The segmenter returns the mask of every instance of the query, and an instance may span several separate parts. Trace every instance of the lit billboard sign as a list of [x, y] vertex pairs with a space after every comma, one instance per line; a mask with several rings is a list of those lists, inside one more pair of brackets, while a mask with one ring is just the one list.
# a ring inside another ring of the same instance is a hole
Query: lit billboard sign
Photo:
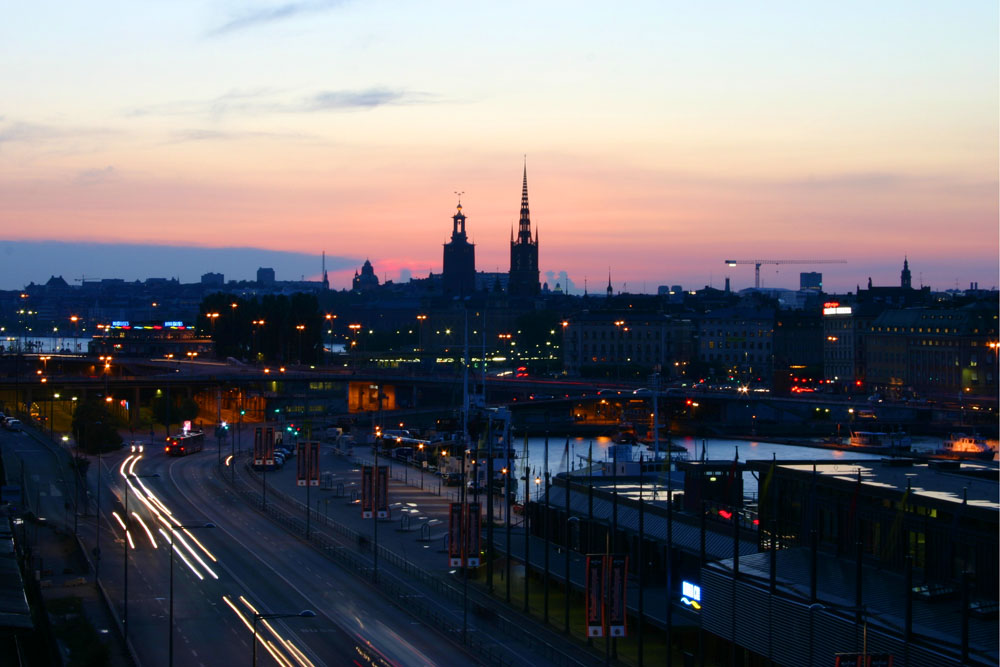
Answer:
[[836, 315], [848, 315], [852, 314], [852, 308], [849, 306], [841, 306], [832, 306], [824, 307], [823, 312], [823, 316]]
[[696, 610], [701, 610], [701, 590], [699, 585], [686, 581], [682, 581], [682, 593], [681, 602], [690, 607]]

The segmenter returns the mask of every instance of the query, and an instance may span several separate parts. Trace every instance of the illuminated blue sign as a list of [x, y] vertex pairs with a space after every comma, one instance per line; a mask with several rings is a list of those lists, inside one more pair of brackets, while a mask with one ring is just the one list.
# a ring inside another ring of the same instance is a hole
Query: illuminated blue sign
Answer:
[[123, 328], [131, 326], [129, 321], [113, 321], [112, 323], [112, 327], [119, 328]]
[[169, 327], [183, 327], [184, 325], [185, 324], [181, 321], [166, 321], [165, 323], [164, 321], [164, 326]]
[[682, 593], [681, 602], [697, 610], [701, 610], [701, 591], [700, 586], [688, 581], [682, 581]]

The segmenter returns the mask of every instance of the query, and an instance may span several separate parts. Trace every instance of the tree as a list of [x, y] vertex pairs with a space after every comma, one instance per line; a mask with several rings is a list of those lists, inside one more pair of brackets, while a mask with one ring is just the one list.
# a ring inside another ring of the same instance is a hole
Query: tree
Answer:
[[199, 412], [198, 403], [189, 397], [184, 397], [180, 399], [171, 398], [166, 395], [161, 395], [154, 398], [151, 404], [152, 416], [156, 423], [163, 425], [169, 434], [171, 424], [197, 420]]
[[118, 431], [123, 425], [117, 417], [109, 410], [106, 401], [96, 398], [90, 398], [78, 404], [73, 417], [72, 430], [76, 441], [80, 450], [89, 454], [120, 449], [122, 445], [122, 438]]

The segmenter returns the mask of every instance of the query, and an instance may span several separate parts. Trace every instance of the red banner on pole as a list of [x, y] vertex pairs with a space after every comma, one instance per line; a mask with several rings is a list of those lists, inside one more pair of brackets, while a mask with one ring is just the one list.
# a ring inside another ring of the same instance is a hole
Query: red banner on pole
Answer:
[[253, 452], [254, 465], [257, 466], [263, 465], [264, 459], [263, 434], [263, 427], [255, 427], [254, 435]]
[[363, 518], [372, 518], [373, 514], [374, 500], [374, 471], [372, 466], [363, 466], [362, 471], [362, 495], [361, 502]]
[[448, 541], [449, 567], [462, 567], [462, 535], [463, 507], [461, 503], [451, 503], [449, 511], [449, 526]]
[[296, 478], [297, 486], [306, 486], [309, 475], [309, 468], [310, 460], [308, 454], [308, 442], [300, 441], [297, 445], [296, 449], [297, 467], [297, 476]]
[[302, 441], [297, 444], [297, 486], [319, 486], [319, 443], [315, 441]]
[[388, 466], [379, 466], [377, 469], [377, 480], [376, 507], [378, 518], [389, 518], [388, 490]]
[[272, 427], [268, 427], [265, 429], [264, 442], [264, 453], [263, 457], [265, 466], [273, 466], [275, 462], [274, 459], [274, 431]]
[[320, 466], [319, 462], [320, 448], [320, 443], [317, 441], [313, 441], [309, 457], [310, 461], [309, 480], [309, 486], [318, 487], [320, 483]]
[[624, 555], [614, 555], [610, 557], [608, 591], [609, 596], [608, 605], [608, 624], [611, 637], [626, 637], [626, 602], [628, 557]]
[[586, 608], [587, 637], [604, 637], [604, 593], [605, 561], [604, 556], [593, 556], [587, 555], [585, 567], [586, 577]]
[[466, 543], [466, 561], [468, 567], [478, 567], [480, 563], [481, 533], [481, 504], [477, 502], [467, 503], [465, 527]]

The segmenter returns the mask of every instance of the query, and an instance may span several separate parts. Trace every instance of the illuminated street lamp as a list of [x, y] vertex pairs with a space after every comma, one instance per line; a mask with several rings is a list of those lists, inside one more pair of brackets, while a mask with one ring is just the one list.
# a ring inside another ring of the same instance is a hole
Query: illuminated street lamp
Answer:
[[298, 333], [298, 363], [301, 364], [302, 362], [302, 336], [303, 332], [307, 327], [303, 324], [296, 325], [296, 329]]
[[256, 667], [257, 663], [256, 657], [257, 639], [257, 623], [261, 620], [267, 620], [299, 617], [308, 618], [317, 617], [314, 611], [306, 609], [298, 613], [261, 613], [254, 611], [253, 628], [252, 667]]
[[212, 337], [214, 338], [215, 321], [220, 317], [220, 313], [216, 312], [212, 312], [210, 313], [206, 313], [206, 318], [208, 318], [211, 325]]
[[423, 351], [422, 334], [423, 325], [427, 318], [427, 314], [418, 314], [416, 318], [418, 322], [418, 349], [421, 353]]

